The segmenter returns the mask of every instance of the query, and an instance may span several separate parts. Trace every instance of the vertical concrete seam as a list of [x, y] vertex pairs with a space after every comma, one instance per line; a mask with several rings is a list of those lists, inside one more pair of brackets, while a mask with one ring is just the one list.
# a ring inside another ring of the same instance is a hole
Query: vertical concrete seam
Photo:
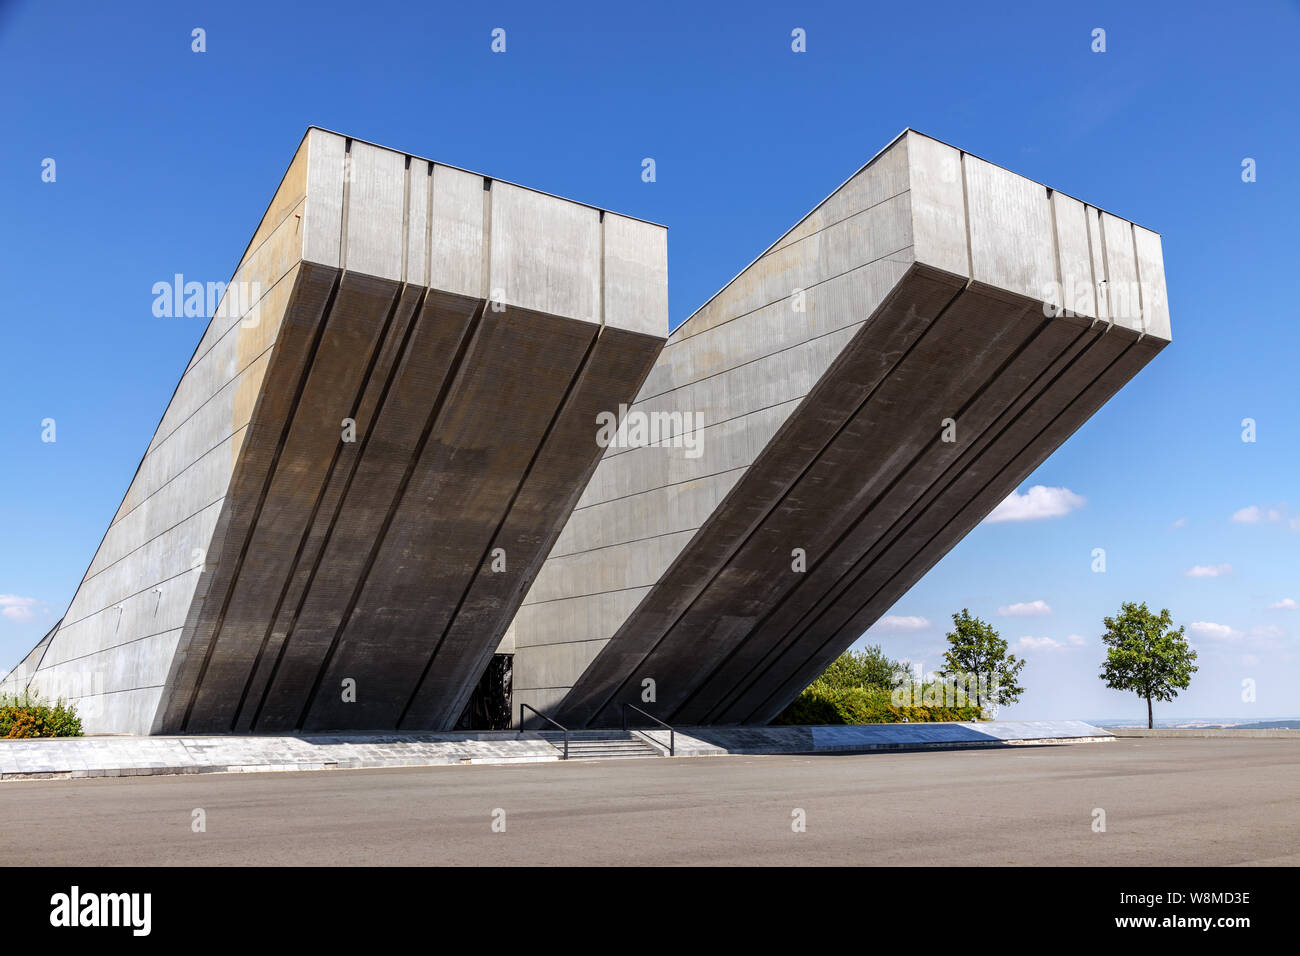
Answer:
[[1068, 311], [1065, 292], [1060, 255], [1059, 232], [1056, 204], [1053, 200], [1053, 190], [1047, 186], [1046, 191], [1051, 228], [1052, 254], [1055, 272], [1056, 288], [1056, 293], [1060, 301], [1056, 308], [1055, 316], [1059, 316]]
[[1096, 273], [1096, 253], [1093, 247], [1090, 224], [1091, 207], [1084, 203], [1084, 231], [1087, 242], [1092, 294], [1094, 298], [1092, 319], [1094, 323], [1100, 318], [1101, 305], [1100, 300], [1100, 288], [1098, 284]]
[[341, 271], [346, 270], [351, 179], [353, 174], [351, 151], [353, 140], [349, 136], [345, 141], [342, 203], [340, 229], [340, 254], [339, 267]]
[[428, 288], [433, 287], [432, 268], [433, 263], [432, 254], [432, 240], [435, 178], [434, 173], [434, 164], [430, 161], [426, 166], [427, 183], [426, 194], [425, 251], [424, 285]]
[[1106, 302], [1107, 320], [1108, 326], [1113, 326], [1115, 322], [1112, 299], [1107, 246], [1106, 242], [1104, 217], [1100, 210], [1097, 210], [1099, 241], [1101, 248], [1103, 271], [1103, 280]]
[[1138, 253], [1136, 239], [1136, 228], [1133, 222], [1128, 223], [1132, 247], [1137, 288], [1137, 298], [1141, 331], [1139, 338], [1144, 337], [1148, 329], [1148, 324], [1144, 300], [1141, 261]]
[[968, 283], [975, 280], [973, 264], [973, 246], [971, 228], [971, 218], [969, 208], [969, 195], [967, 169], [967, 154], [961, 150], [959, 158], [959, 163], [961, 174], [961, 182], [963, 197], [963, 211], [968, 267]]
[[492, 292], [491, 287], [492, 229], [492, 182], [491, 178], [483, 177], [482, 242], [481, 265], [481, 297], [485, 302], [490, 300]]
[[605, 210], [598, 210], [598, 241], [599, 245], [598, 254], [599, 259], [597, 285], [598, 318], [599, 325], [603, 328], [606, 323], [605, 311], [606, 305], [605, 293], [606, 259], [607, 252], [606, 239]]
[[402, 233], [400, 270], [399, 274], [402, 287], [399, 291], [398, 296], [399, 301], [406, 285], [408, 273], [408, 264], [410, 220], [410, 202], [411, 186], [410, 182], [412, 157], [408, 154], [404, 158], [402, 219], [401, 229]]

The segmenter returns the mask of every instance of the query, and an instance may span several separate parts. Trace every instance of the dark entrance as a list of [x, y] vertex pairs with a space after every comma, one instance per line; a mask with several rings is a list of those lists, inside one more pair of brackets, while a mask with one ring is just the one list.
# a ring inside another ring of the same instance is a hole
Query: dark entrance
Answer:
[[511, 721], [512, 677], [513, 654], [494, 654], [478, 683], [475, 687], [466, 708], [458, 720], [454, 730], [500, 730], [509, 729]]

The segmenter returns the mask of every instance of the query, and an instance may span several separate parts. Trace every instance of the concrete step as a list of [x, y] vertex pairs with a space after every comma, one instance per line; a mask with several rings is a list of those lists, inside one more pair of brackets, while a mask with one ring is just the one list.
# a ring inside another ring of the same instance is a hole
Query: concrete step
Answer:
[[[630, 732], [614, 731], [571, 731], [569, 737], [568, 755], [570, 759], [607, 759], [653, 757], [661, 756], [663, 752], [640, 736]], [[543, 731], [538, 734], [558, 750], [564, 751], [564, 733], [557, 731]]]

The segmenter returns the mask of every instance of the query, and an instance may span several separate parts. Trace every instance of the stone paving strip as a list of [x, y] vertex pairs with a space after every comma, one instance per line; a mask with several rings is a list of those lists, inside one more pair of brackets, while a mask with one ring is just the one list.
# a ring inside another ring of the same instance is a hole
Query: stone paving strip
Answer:
[[[560, 749], [533, 731], [470, 732], [277, 736], [123, 736], [0, 740], [0, 780], [7, 780], [227, 772], [258, 772], [426, 766], [474, 763], [496, 764], [561, 760]], [[1111, 733], [1080, 721], [994, 722], [845, 726], [684, 728], [675, 734], [675, 756], [706, 756], [852, 752], [1112, 741]], [[667, 755], [668, 731], [634, 731], [655, 743]]]

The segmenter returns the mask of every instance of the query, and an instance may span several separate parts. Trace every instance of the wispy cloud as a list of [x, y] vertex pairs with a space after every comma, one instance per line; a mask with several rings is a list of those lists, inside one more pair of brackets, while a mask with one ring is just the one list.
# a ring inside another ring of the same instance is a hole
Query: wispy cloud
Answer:
[[994, 509], [984, 521], [991, 523], [1029, 521], [1062, 516], [1082, 507], [1087, 499], [1063, 487], [1049, 487], [1035, 484], [1024, 495], [1014, 491]]
[[1235, 640], [1241, 637], [1240, 632], [1227, 625], [1204, 621], [1196, 621], [1188, 625], [1189, 630], [1196, 636], [1209, 640], [1222, 641]]
[[1037, 600], [1030, 602], [1024, 602], [1000, 606], [997, 613], [1001, 616], [1022, 617], [1047, 616], [1053, 613], [1051, 608], [1044, 600]]
[[1226, 575], [1232, 573], [1232, 565], [1227, 563], [1215, 565], [1196, 565], [1184, 572], [1185, 576], [1193, 578], [1212, 578]]
[[873, 625], [871, 629], [888, 632], [914, 632], [930, 627], [930, 620], [920, 616], [898, 616], [890, 615], [882, 618]]
[[1185, 527], [1187, 523], [1187, 519], [1185, 516], [1177, 519], [1171, 523], [1170, 527], [1174, 529], [1179, 529]]
[[1072, 634], [1067, 637], [1067, 643], [1073, 646], [1083, 646], [1087, 643], [1085, 638], [1081, 635], [1076, 634]]
[[1274, 610], [1294, 610], [1300, 607], [1294, 599], [1287, 597], [1268, 605], [1268, 608]]
[[1237, 523], [1252, 524], [1266, 523], [1285, 524], [1291, 531], [1300, 531], [1300, 517], [1292, 516], [1286, 503], [1281, 503], [1271, 506], [1263, 507], [1256, 505], [1250, 505], [1239, 509], [1232, 514], [1232, 521]]
[[1065, 645], [1060, 642], [1049, 637], [1041, 637], [1023, 636], [1014, 644], [1014, 649], [1022, 652], [1033, 651], [1049, 651], [1062, 649]]
[[24, 622], [32, 619], [35, 613], [33, 609], [37, 603], [36, 599], [9, 594], [0, 594], [0, 614], [9, 619], [20, 622]]

